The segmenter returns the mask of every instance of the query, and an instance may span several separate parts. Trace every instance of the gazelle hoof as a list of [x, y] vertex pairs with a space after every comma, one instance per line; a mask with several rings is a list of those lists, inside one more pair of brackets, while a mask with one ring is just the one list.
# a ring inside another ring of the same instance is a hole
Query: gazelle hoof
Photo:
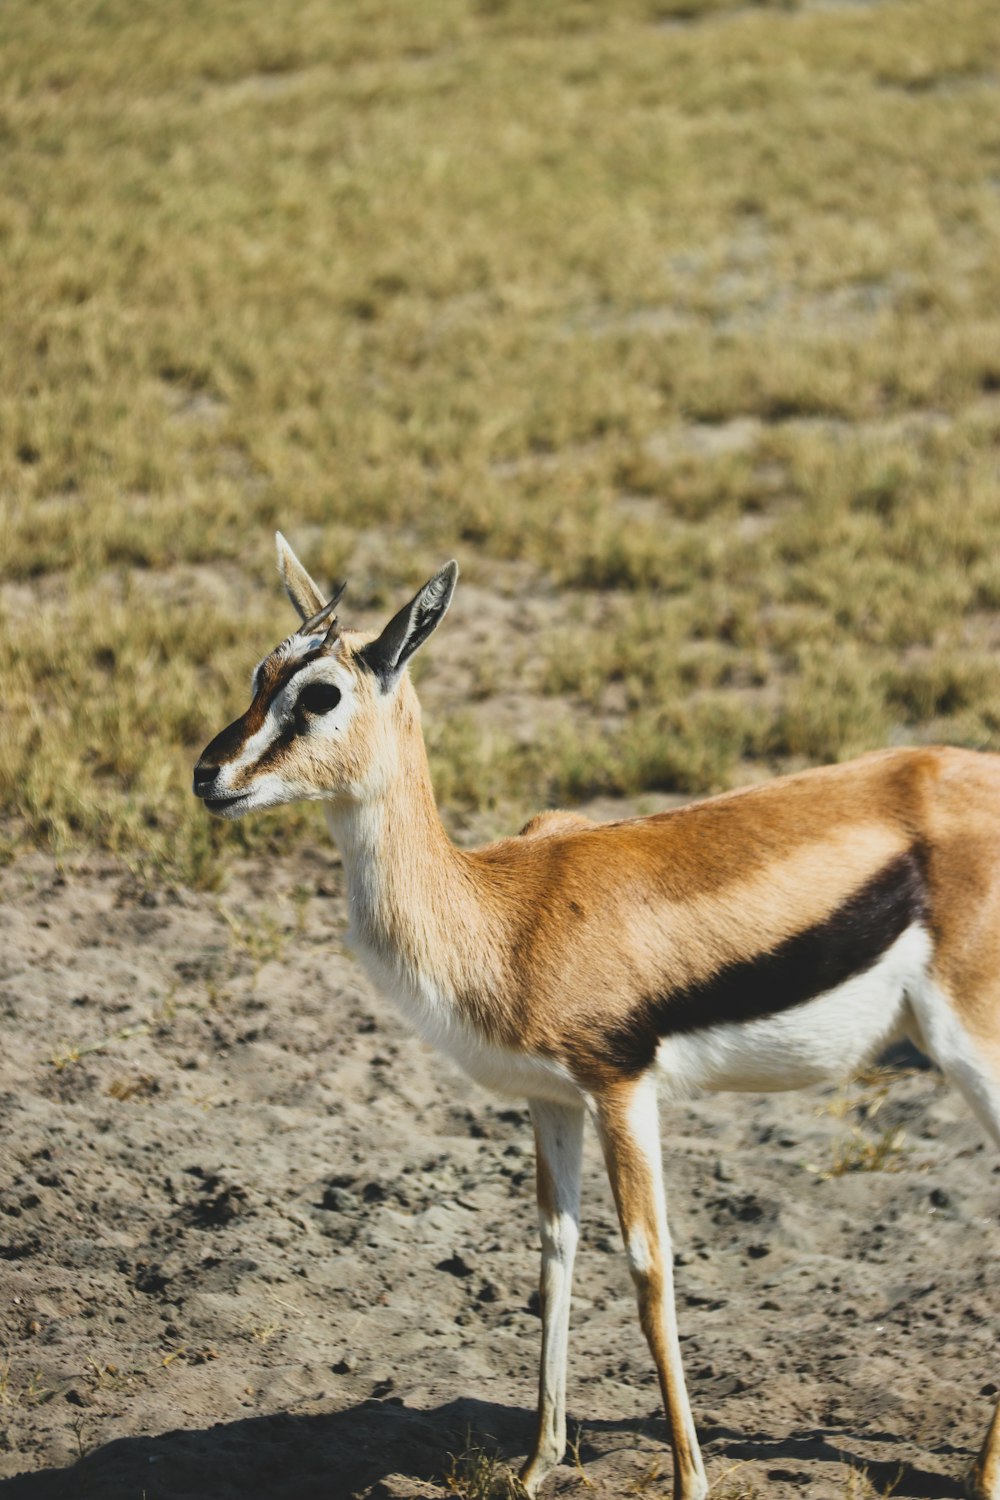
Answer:
[[518, 1474], [518, 1482], [525, 1495], [534, 1500], [545, 1480], [559, 1464], [561, 1457], [548, 1458], [535, 1455], [524, 1464]]

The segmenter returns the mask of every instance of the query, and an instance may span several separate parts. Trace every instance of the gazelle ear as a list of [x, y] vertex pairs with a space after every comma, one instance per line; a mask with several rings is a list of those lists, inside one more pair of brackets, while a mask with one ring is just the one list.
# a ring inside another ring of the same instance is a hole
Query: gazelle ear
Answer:
[[410, 657], [436, 628], [448, 609], [458, 577], [458, 564], [453, 560], [427, 582], [408, 604], [393, 617], [376, 640], [361, 648], [357, 657], [378, 680], [382, 691], [387, 692], [395, 683]]
[[325, 596], [304, 568], [280, 531], [276, 535], [278, 566], [289, 598], [303, 621], [309, 620], [321, 610], [327, 602]]

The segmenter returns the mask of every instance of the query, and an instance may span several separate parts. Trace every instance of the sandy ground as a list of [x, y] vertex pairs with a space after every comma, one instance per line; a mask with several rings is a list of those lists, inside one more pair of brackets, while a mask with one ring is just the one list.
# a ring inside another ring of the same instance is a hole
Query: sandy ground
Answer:
[[[0, 1492], [6, 1500], [128, 1500], [443, 1496], [452, 1460], [472, 1439], [517, 1458], [528, 1445], [539, 1339], [532, 1149], [526, 1109], [489, 1098], [413, 1039], [343, 948], [342, 874], [334, 851], [318, 839], [315, 853], [241, 871], [219, 897], [144, 888], [121, 863], [28, 858], [0, 874], [0, 1102]], [[926, 1070], [902, 1079], [867, 1122], [831, 1093], [716, 1097], [665, 1113], [663, 1124], [687, 1375], [710, 1474], [731, 1497], [852, 1495], [954, 1496], [984, 1430], [999, 1378], [1000, 1295], [994, 1271], [1000, 1165], [963, 1104]], [[568, 1462], [545, 1493], [606, 1497], [669, 1493], [670, 1462], [651, 1364], [639, 1332], [607, 1187], [590, 1138], [570, 1356], [569, 1403], [583, 1474]], [[900, 1129], [906, 1141], [883, 1170], [826, 1175], [838, 1152], [892, 1141]]]

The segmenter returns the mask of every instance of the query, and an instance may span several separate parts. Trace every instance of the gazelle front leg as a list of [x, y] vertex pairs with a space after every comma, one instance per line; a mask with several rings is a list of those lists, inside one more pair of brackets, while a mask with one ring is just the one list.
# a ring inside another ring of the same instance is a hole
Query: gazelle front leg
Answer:
[[1000, 1400], [998, 1400], [992, 1420], [979, 1455], [966, 1484], [966, 1492], [972, 1500], [1000, 1500]]
[[657, 1369], [673, 1452], [675, 1500], [704, 1500], [708, 1486], [686, 1391], [682, 1367], [673, 1292], [672, 1253], [666, 1215], [656, 1094], [650, 1079], [600, 1095], [596, 1104], [597, 1123], [638, 1301], [640, 1321]]
[[521, 1472], [521, 1481], [529, 1494], [534, 1494], [548, 1473], [560, 1462], [566, 1447], [565, 1395], [567, 1342], [573, 1267], [578, 1237], [583, 1118], [583, 1108], [537, 1100], [530, 1105], [535, 1135], [538, 1210], [542, 1249], [540, 1291], [542, 1338], [537, 1432], [532, 1453]]

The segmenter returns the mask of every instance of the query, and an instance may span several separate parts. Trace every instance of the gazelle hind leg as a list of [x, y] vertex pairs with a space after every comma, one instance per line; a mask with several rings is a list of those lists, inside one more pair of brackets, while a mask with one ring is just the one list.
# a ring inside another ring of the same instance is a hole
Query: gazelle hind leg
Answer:
[[542, 1320], [542, 1350], [539, 1381], [538, 1425], [532, 1453], [521, 1472], [521, 1481], [528, 1493], [533, 1495], [548, 1473], [560, 1462], [566, 1447], [565, 1395], [568, 1330], [573, 1269], [578, 1236], [583, 1122], [583, 1108], [536, 1100], [530, 1104], [535, 1135], [538, 1208], [542, 1250], [540, 1293]]
[[963, 1096], [989, 1135], [1000, 1146], [1000, 1041], [993, 1057], [963, 1022], [956, 1007], [943, 989], [931, 979], [909, 998], [913, 1018], [912, 1039], [941, 1069], [947, 1079]]
[[655, 1086], [649, 1077], [628, 1088], [603, 1095], [596, 1103], [597, 1122], [638, 1301], [640, 1322], [656, 1365], [674, 1454], [674, 1500], [704, 1500], [708, 1487], [685, 1386], [674, 1305], [671, 1244], [667, 1224]]
[[[940, 1066], [946, 1078], [963, 1096], [989, 1135], [1000, 1145], [1000, 1056], [991, 1055], [987, 1047], [973, 1035], [944, 991], [930, 980], [918, 994], [910, 998], [915, 1022], [912, 1039]], [[971, 1500], [1000, 1500], [1000, 1402], [999, 1398], [983, 1445], [967, 1480], [966, 1491]]]

